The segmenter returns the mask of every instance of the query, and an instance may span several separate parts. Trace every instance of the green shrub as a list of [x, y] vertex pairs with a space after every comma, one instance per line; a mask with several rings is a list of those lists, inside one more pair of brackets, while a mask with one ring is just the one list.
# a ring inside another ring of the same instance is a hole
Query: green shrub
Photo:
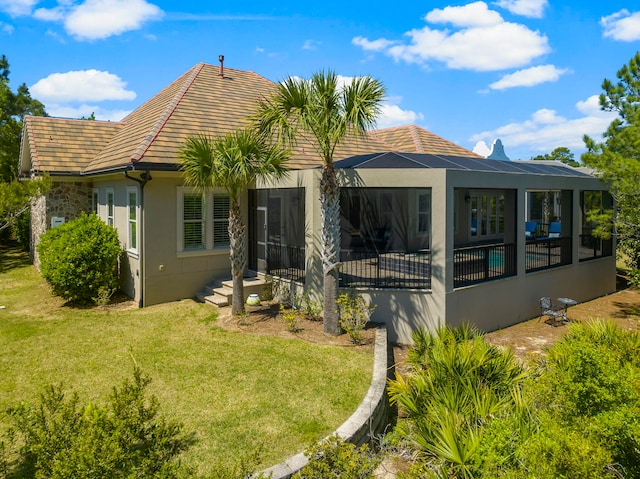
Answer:
[[290, 309], [286, 308], [283, 304], [280, 304], [280, 315], [281, 319], [284, 323], [287, 330], [294, 333], [298, 331], [298, 320], [297, 313], [294, 309]]
[[640, 477], [640, 333], [624, 330], [609, 322], [595, 321], [585, 325], [581, 324], [572, 325], [568, 334], [549, 351], [547, 359], [539, 365], [539, 379], [536, 384], [535, 399], [538, 404], [554, 415], [556, 421], [579, 430], [584, 435], [605, 446], [613, 461], [621, 465], [626, 471], [626, 477]]
[[341, 327], [350, 337], [353, 343], [359, 344], [362, 339], [361, 331], [365, 328], [371, 315], [376, 307], [375, 305], [370, 307], [362, 296], [354, 293], [351, 294], [341, 293], [337, 300]]
[[294, 479], [372, 479], [374, 471], [381, 461], [380, 454], [371, 450], [367, 444], [358, 447], [351, 443], [346, 442], [335, 435], [326, 440], [313, 445], [305, 450], [305, 454], [309, 459], [309, 463], [291, 478]]
[[96, 215], [83, 213], [79, 218], [49, 230], [42, 236], [38, 248], [40, 256], [41, 273], [50, 285], [54, 293], [68, 300], [84, 303], [94, 303], [116, 291], [118, 284], [118, 260], [122, 251], [116, 230], [102, 222]]
[[321, 302], [313, 298], [309, 289], [305, 289], [303, 293], [299, 299], [299, 305], [298, 309], [300, 309], [307, 319], [313, 321], [317, 321], [321, 320], [321, 315], [323, 310], [323, 306]]
[[401, 417], [394, 433], [399, 443], [403, 441], [418, 458], [406, 478], [532, 478], [541, 479], [564, 478], [639, 478], [640, 472], [640, 333], [623, 330], [610, 323], [594, 322], [586, 325], [572, 325], [567, 335], [552, 347], [531, 373], [526, 375], [513, 356], [490, 345], [472, 328], [442, 329], [433, 334], [420, 330], [413, 335], [414, 344], [407, 355], [408, 374], [388, 383], [391, 401], [399, 406]]
[[90, 403], [80, 408], [78, 394], [66, 395], [60, 386], [48, 386], [36, 407], [23, 404], [10, 409], [8, 413], [14, 424], [12, 433], [16, 441], [8, 441], [18, 449], [14, 475], [24, 477], [81, 478], [140, 477], [170, 478], [179, 477], [184, 471], [176, 460], [177, 456], [191, 444], [191, 439], [184, 435], [182, 425], [158, 417], [158, 404], [155, 397], [145, 398], [145, 390], [150, 380], [135, 368], [133, 381], [125, 380], [119, 388], [114, 388], [105, 407]]
[[490, 345], [476, 329], [465, 326], [460, 328], [442, 328], [431, 334], [422, 330], [413, 334], [414, 344], [406, 357], [410, 370], [406, 377], [400, 374], [388, 386], [391, 403], [397, 405], [402, 418], [396, 428], [396, 434], [404, 439], [408, 447], [422, 457], [424, 463], [413, 472], [414, 477], [447, 477], [470, 478], [479, 476], [486, 451], [481, 454], [484, 434], [492, 422], [504, 418], [511, 418], [512, 432], [522, 437], [528, 436], [532, 425], [530, 404], [521, 393], [527, 374], [511, 352]]

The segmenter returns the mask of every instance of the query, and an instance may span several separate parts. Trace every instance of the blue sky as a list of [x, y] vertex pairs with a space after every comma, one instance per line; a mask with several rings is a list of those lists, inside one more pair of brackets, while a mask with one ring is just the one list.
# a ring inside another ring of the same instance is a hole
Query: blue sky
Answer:
[[597, 99], [604, 78], [615, 79], [616, 72], [640, 49], [640, 6], [635, 2], [611, 0], [501, 0], [494, 2], [435, 1], [415, 2], [355, 2], [326, 0], [321, 2], [238, 2], [138, 0], [0, 0], [0, 53], [9, 57], [11, 88], [26, 82], [33, 96], [44, 103], [50, 115], [75, 118], [95, 112], [97, 119], [119, 120], [198, 62], [218, 63], [218, 54], [224, 54], [226, 67], [253, 71], [276, 82], [290, 75], [306, 77], [316, 71], [329, 68], [346, 77], [370, 74], [386, 84], [387, 97], [379, 127], [414, 123], [472, 150], [479, 140], [489, 144], [500, 137], [510, 159], [526, 159], [564, 145], [579, 155], [583, 150], [582, 135], [598, 137], [616, 115], [599, 110]]

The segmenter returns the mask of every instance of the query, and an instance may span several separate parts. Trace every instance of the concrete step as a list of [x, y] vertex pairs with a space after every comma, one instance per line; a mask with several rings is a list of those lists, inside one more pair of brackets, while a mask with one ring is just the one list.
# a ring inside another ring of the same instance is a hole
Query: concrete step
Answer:
[[228, 306], [230, 304], [228, 299], [226, 297], [219, 295], [209, 295], [207, 296], [201, 296], [203, 297], [198, 296], [199, 300], [204, 303], [214, 305], [220, 307]]
[[[220, 307], [229, 305], [232, 301], [233, 289], [233, 283], [232, 279], [226, 279], [222, 280], [218, 280], [204, 286], [202, 290], [196, 295], [199, 301], [209, 304], [213, 304]], [[261, 297], [264, 290], [264, 287], [267, 281], [264, 275], [250, 270], [244, 277], [243, 282], [244, 296], [247, 297], [251, 294], [257, 294]]]

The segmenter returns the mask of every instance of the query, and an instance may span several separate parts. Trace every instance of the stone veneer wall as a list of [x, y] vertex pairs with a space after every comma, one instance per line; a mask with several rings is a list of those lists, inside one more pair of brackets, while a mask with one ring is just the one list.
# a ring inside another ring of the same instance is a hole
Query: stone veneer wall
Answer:
[[31, 206], [31, 258], [36, 266], [39, 267], [39, 260], [37, 252], [37, 245], [41, 236], [51, 226], [51, 217], [64, 217], [66, 222], [78, 217], [82, 211], [91, 212], [92, 202], [92, 184], [82, 182], [59, 182], [53, 181], [48, 192], [33, 202]]

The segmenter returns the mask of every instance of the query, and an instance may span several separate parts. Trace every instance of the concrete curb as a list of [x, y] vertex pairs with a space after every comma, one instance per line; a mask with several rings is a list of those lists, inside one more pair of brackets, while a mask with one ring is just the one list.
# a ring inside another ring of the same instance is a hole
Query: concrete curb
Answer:
[[[376, 328], [373, 373], [370, 386], [364, 399], [356, 410], [332, 435], [336, 435], [346, 441], [359, 445], [364, 443], [376, 433], [381, 432], [387, 424], [389, 409], [386, 391], [388, 364], [388, 350], [386, 325], [382, 324]], [[272, 479], [288, 479], [308, 463], [308, 459], [303, 453], [299, 453], [276, 465], [261, 472]]]

